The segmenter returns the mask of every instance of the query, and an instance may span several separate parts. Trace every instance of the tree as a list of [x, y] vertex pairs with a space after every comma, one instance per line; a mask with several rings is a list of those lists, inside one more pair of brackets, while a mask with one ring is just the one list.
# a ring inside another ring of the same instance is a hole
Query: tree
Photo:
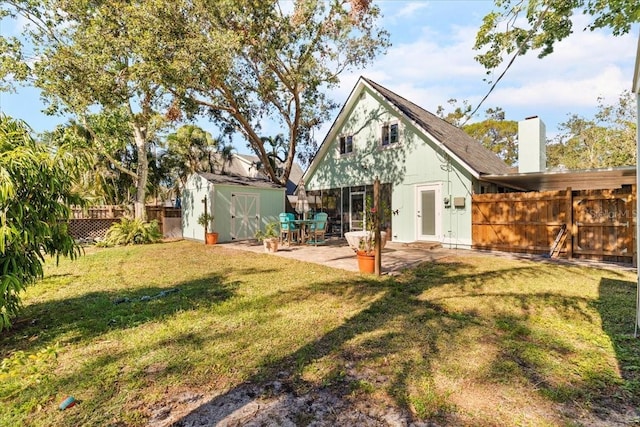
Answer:
[[483, 146], [495, 153], [509, 166], [514, 166], [518, 160], [518, 122], [505, 119], [505, 112], [499, 107], [486, 109], [486, 119], [480, 122], [464, 125], [462, 129], [475, 139], [481, 142]]
[[[175, 106], [188, 115], [204, 114], [228, 131], [242, 134], [264, 166], [266, 174], [275, 182], [285, 185], [297, 154], [313, 147], [312, 133], [328, 116], [337, 105], [325, 96], [323, 90], [337, 85], [342, 72], [364, 66], [388, 46], [388, 34], [375, 26], [380, 11], [368, 0], [297, 0], [293, 2], [271, 0], [259, 1], [247, 0], [217, 1], [212, 8], [209, 1], [174, 1], [147, 20], [147, 26], [155, 29], [144, 34], [140, 43], [148, 47], [147, 54], [161, 83], [171, 94]], [[282, 174], [278, 174], [269, 161], [269, 152], [260, 136], [264, 120], [270, 120], [282, 127], [288, 144]]]
[[167, 138], [167, 151], [163, 155], [163, 161], [168, 161], [172, 166], [172, 173], [182, 184], [186, 183], [188, 176], [196, 172], [215, 172], [218, 163], [217, 152], [220, 145], [220, 141], [212, 137], [210, 133], [205, 131], [199, 127], [194, 125], [186, 125], [181, 127], [174, 133], [170, 134]]
[[[338, 84], [341, 72], [364, 66], [388, 46], [388, 34], [375, 25], [380, 10], [368, 0], [297, 0], [293, 3], [274, 0], [212, 0], [140, 1], [118, 0], [88, 2], [81, 0], [9, 0], [0, 12], [22, 15], [36, 24], [26, 33], [38, 59], [29, 74], [35, 79], [34, 83], [52, 103], [51, 111], [68, 111], [82, 119], [93, 105], [108, 109], [127, 107], [133, 139], [139, 160], [136, 175], [136, 216], [142, 215], [148, 170], [148, 164], [142, 160], [154, 133], [162, 123], [159, 112], [171, 120], [203, 113], [223, 126], [225, 132], [241, 132], [264, 164], [268, 175], [275, 182], [285, 184], [297, 153], [313, 148], [312, 131], [325, 120], [336, 106], [322, 91]], [[259, 136], [263, 120], [272, 120], [285, 128], [289, 146], [282, 176], [278, 177], [268, 162], [268, 155]], [[3, 38], [0, 46], [6, 56], [0, 63], [0, 77], [20, 77], [26, 62], [19, 40]]]
[[497, 154], [507, 165], [512, 166], [516, 164], [518, 160], [518, 123], [514, 121], [505, 120], [505, 113], [500, 107], [490, 108], [485, 111], [485, 120], [470, 124], [464, 124], [473, 107], [465, 99], [460, 106], [456, 99], [451, 99], [447, 102], [454, 110], [448, 113], [443, 106], [438, 106], [436, 114], [444, 120], [454, 125], [459, 127], [469, 135], [478, 141], [486, 148]]
[[495, 4], [501, 10], [489, 12], [483, 19], [483, 23], [476, 36], [475, 50], [487, 50], [475, 57], [489, 72], [501, 65], [505, 55], [514, 54], [514, 58], [525, 54], [530, 50], [540, 49], [539, 57], [543, 57], [552, 53], [555, 43], [569, 36], [573, 31], [572, 15], [576, 12], [581, 12], [594, 18], [587, 28], [591, 30], [602, 28], [610, 28], [616, 37], [629, 32], [632, 24], [640, 21], [640, 2], [634, 0], [495, 0]]
[[[131, 133], [130, 118], [126, 109], [121, 108], [114, 110], [103, 110], [99, 113], [84, 115], [82, 123], [72, 119], [66, 124], [58, 127], [52, 132], [44, 133], [44, 139], [54, 146], [64, 145], [76, 155], [86, 159], [84, 173], [77, 183], [85, 196], [94, 202], [118, 205], [127, 205], [135, 203], [138, 164], [139, 154]], [[154, 153], [160, 144], [155, 138], [148, 142], [146, 152], [143, 158], [147, 165], [147, 179], [146, 194], [154, 193], [161, 177]]]
[[10, 326], [10, 319], [17, 314], [20, 308], [20, 294], [30, 284], [43, 275], [44, 255], [77, 257], [80, 249], [69, 234], [67, 220], [70, 216], [69, 205], [82, 203], [81, 198], [72, 191], [72, 175], [69, 168], [74, 164], [62, 148], [54, 154], [48, 152], [45, 146], [34, 141], [26, 124], [0, 114], [0, 273], [0, 330]]
[[635, 98], [628, 90], [621, 94], [617, 104], [613, 105], [605, 105], [602, 98], [598, 98], [598, 110], [594, 118], [588, 119], [575, 114], [571, 115], [569, 119], [560, 125], [561, 132], [556, 139], [555, 143], [547, 146], [547, 159], [550, 167], [564, 167], [570, 169], [580, 169], [636, 165], [636, 114]]
[[[267, 152], [267, 157], [271, 168], [276, 174], [276, 176], [280, 178], [284, 172], [282, 165], [286, 162], [288, 145], [283, 134], [279, 134], [274, 137], [262, 137], [261, 139], [264, 145], [270, 149]], [[262, 169], [266, 169], [261, 164]]]
[[52, 113], [63, 112], [74, 116], [78, 124], [91, 134], [94, 148], [106, 155], [108, 142], [101, 139], [101, 133], [95, 130], [87, 117], [98, 108], [108, 112], [125, 109], [131, 147], [137, 156], [136, 169], [130, 172], [136, 188], [135, 211], [136, 218], [145, 218], [144, 204], [147, 192], [148, 169], [147, 154], [157, 131], [166, 124], [158, 112], [162, 108], [163, 90], [157, 83], [144, 55], [149, 46], [142, 46], [140, 33], [146, 32], [149, 27], [146, 18], [152, 8], [162, 6], [153, 2], [105, 1], [87, 2], [80, 0], [45, 0], [37, 2], [26, 0], [9, 0], [0, 7], [0, 16], [24, 17], [30, 24], [24, 33], [28, 48], [33, 48], [33, 59], [26, 56], [20, 39], [4, 37], [0, 38], [0, 47], [4, 56], [0, 64], [0, 77], [6, 83], [14, 79], [28, 80], [41, 89], [43, 98], [50, 103], [48, 111]]
[[447, 112], [446, 108], [440, 105], [437, 107], [436, 114], [440, 118], [457, 127], [461, 127], [466, 120], [472, 109], [472, 107], [467, 100], [462, 100], [462, 105], [458, 105], [458, 99], [453, 98], [446, 101], [454, 111]]
[[221, 173], [224, 174], [226, 173], [225, 169], [227, 165], [231, 165], [236, 154], [235, 147], [229, 143], [222, 143], [218, 148], [218, 152], [222, 164], [221, 169]]

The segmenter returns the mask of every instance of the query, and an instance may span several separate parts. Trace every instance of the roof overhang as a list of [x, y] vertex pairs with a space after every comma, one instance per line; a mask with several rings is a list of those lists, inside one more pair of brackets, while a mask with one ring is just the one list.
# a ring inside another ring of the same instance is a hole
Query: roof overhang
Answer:
[[620, 188], [624, 185], [631, 185], [636, 183], [636, 166], [601, 169], [571, 170], [495, 175], [482, 175], [481, 180], [522, 191], [557, 191], [569, 188], [574, 190], [613, 189]]

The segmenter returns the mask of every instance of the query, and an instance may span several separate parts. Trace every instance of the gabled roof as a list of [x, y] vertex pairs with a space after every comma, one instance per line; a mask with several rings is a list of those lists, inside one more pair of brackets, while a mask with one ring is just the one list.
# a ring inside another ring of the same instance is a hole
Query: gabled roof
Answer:
[[420, 129], [439, 142], [456, 157], [479, 174], [494, 174], [507, 173], [509, 168], [496, 154], [487, 149], [479, 142], [467, 134], [461, 129], [449, 123], [401, 96], [366, 78], [362, 77], [373, 89], [391, 103]]
[[264, 178], [258, 177], [251, 177], [232, 175], [208, 173], [206, 172], [199, 172], [198, 175], [199, 175], [208, 181], [214, 184], [229, 185], [249, 187], [268, 188], [284, 189], [285, 188]]
[[494, 153], [484, 147], [477, 141], [458, 128], [399, 95], [367, 78], [360, 77], [325, 138], [305, 174], [307, 175], [313, 172], [324, 157], [336, 135], [340, 123], [344, 120], [361, 93], [367, 88], [382, 98], [402, 116], [413, 124], [426, 137], [432, 140], [437, 144], [449, 155], [469, 171], [476, 178], [483, 174], [504, 174], [509, 172], [509, 167]]

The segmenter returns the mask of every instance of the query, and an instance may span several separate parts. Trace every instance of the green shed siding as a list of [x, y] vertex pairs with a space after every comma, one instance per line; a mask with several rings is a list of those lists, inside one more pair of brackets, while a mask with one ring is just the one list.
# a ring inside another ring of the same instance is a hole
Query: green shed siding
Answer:
[[285, 206], [285, 188], [264, 188], [245, 185], [233, 185], [213, 183], [198, 174], [194, 174], [187, 180], [182, 197], [182, 221], [184, 238], [204, 241], [204, 228], [197, 223], [197, 218], [204, 212], [204, 205], [202, 201], [206, 194], [208, 202], [208, 211], [214, 213], [215, 221], [215, 231], [219, 233], [218, 241], [222, 243], [253, 238], [258, 228], [271, 221], [277, 220], [279, 213], [284, 212]]

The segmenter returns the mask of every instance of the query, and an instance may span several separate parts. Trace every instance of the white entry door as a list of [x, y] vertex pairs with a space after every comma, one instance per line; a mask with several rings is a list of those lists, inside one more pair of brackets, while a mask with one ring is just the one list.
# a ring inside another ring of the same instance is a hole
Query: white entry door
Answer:
[[440, 241], [442, 235], [441, 230], [442, 205], [441, 188], [441, 184], [433, 184], [431, 185], [421, 185], [416, 187], [416, 240], [431, 241]]
[[256, 232], [259, 228], [260, 217], [259, 204], [259, 198], [257, 194], [245, 193], [232, 193], [231, 197], [232, 201], [231, 208], [231, 236], [232, 240], [245, 240], [254, 238]]

